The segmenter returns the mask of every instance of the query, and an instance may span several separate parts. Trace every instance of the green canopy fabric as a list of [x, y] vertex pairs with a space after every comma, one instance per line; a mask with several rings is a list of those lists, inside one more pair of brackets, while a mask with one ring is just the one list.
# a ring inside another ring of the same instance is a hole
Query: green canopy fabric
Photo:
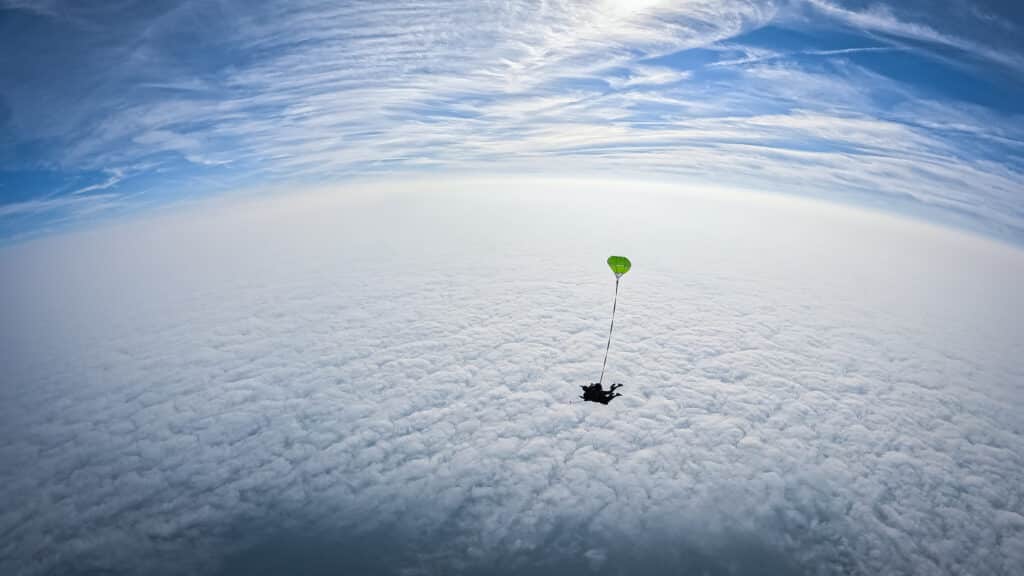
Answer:
[[628, 272], [631, 267], [631, 263], [628, 258], [620, 256], [610, 256], [607, 261], [607, 263], [617, 278], [619, 278]]

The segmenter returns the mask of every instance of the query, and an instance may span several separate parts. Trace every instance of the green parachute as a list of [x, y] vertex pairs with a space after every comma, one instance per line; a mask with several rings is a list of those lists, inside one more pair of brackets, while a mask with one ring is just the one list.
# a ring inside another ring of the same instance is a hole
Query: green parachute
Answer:
[[631, 263], [628, 258], [621, 256], [610, 256], [606, 262], [616, 277], [615, 292], [611, 321], [606, 349], [599, 381], [588, 386], [581, 386], [584, 394], [579, 397], [586, 401], [598, 402], [606, 405], [614, 398], [621, 395], [615, 391], [621, 384], [613, 384], [608, 392], [603, 389], [603, 378], [606, 369], [614, 323], [620, 280], [631, 268]]
[[620, 256], [610, 256], [606, 262], [615, 275], [617, 280], [631, 269], [631, 263], [628, 258]]

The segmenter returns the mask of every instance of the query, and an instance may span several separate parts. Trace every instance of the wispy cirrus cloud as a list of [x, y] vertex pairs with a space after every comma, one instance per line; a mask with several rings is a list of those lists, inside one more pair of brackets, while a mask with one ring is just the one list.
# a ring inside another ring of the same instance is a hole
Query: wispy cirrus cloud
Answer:
[[[21, 139], [35, 136], [55, 145], [43, 162], [65, 169], [118, 169], [146, 161], [181, 179], [208, 170], [250, 175], [253, 180], [326, 179], [380, 172], [451, 169], [479, 172], [531, 169], [664, 173], [706, 183], [730, 182], [779, 190], [952, 210], [955, 217], [989, 233], [1024, 239], [1024, 224], [1014, 190], [1024, 187], [1021, 107], [965, 102], [963, 95], [937, 93], [921, 79], [885, 68], [893, 54], [913, 58], [924, 49], [880, 41], [877, 34], [951, 47], [1013, 68], [1022, 56], [899, 18], [886, 8], [858, 11], [821, 0], [804, 1], [803, 20], [792, 17], [793, 5], [770, 1], [604, 2], [512, 2], [497, 4], [429, 1], [338, 5], [314, 1], [284, 4], [188, 3], [153, 13], [127, 10], [120, 42], [86, 42], [89, 62], [116, 54], [122, 63], [73, 103], [65, 117], [46, 116], [27, 96], [32, 89], [14, 90], [15, 126]], [[802, 31], [811, 17], [814, 30], [837, 25], [862, 32], [843, 46], [815, 41], [759, 40], [758, 32]], [[104, 14], [78, 12], [75, 20], [102, 21]]]
[[[1017, 74], [1024, 74], [1024, 56], [1018, 52], [1009, 52], [996, 49], [981, 42], [959, 37], [953, 34], [945, 33], [925, 24], [903, 20], [897, 16], [885, 4], [876, 4], [866, 10], [859, 11], [845, 8], [838, 4], [827, 0], [803, 0], [815, 9], [828, 16], [860, 29], [912, 40], [932, 43], [957, 49], [974, 56], [992, 61], [1006, 67]], [[1000, 20], [988, 15], [988, 21], [994, 24]]]
[[19, 10], [51, 17], [58, 15], [58, 8], [59, 0], [0, 0], [0, 9], [11, 10]]

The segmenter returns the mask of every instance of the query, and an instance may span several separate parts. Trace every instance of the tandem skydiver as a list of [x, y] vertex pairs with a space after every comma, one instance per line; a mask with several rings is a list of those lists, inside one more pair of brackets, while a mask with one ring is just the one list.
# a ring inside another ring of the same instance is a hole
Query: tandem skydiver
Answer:
[[623, 395], [615, 391], [623, 385], [621, 384], [612, 384], [609, 391], [604, 391], [601, 382], [593, 383], [588, 386], [581, 386], [584, 394], [579, 397], [585, 401], [599, 402], [606, 405], [614, 398]]

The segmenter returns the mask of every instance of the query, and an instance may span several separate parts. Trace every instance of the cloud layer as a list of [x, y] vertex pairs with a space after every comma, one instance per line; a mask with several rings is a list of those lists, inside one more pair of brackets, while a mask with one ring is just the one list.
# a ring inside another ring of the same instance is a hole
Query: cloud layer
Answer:
[[[918, 224], [836, 207], [721, 191], [701, 195], [638, 183], [482, 180], [469, 183], [394, 184], [252, 200], [31, 244], [0, 252], [4, 305], [0, 336], [0, 571], [6, 574], [355, 572], [404, 574], [694, 572], [717, 574], [1016, 574], [1024, 563], [1024, 431], [1020, 423], [1024, 312], [1014, 288], [1024, 275], [1020, 251]], [[599, 370], [613, 281], [602, 260], [611, 251], [632, 256], [635, 268], [624, 280], [609, 373], [626, 394], [607, 407], [576, 403], [573, 397]], [[614, 190], [628, 184], [636, 192], [625, 201]]]

